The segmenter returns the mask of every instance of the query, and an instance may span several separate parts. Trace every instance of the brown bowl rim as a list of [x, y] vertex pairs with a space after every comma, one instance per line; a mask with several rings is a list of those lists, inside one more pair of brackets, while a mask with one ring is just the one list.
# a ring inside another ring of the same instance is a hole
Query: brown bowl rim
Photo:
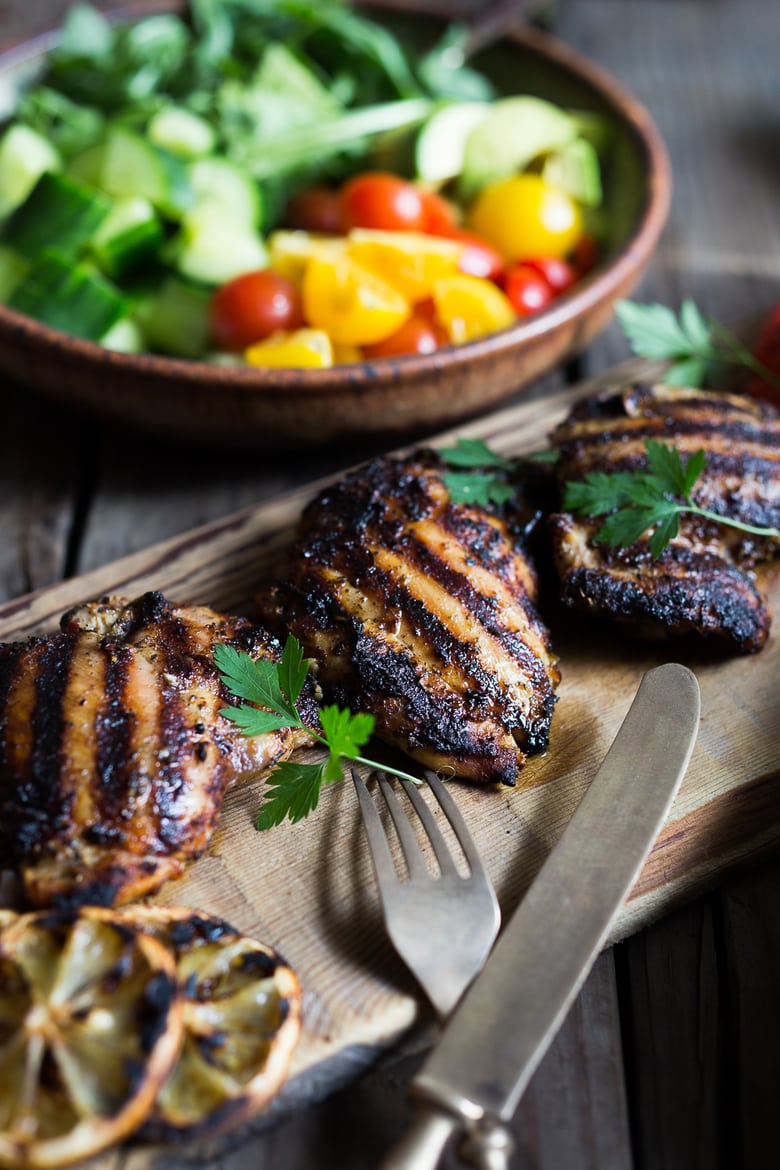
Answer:
[[[671, 198], [671, 165], [666, 145], [647, 107], [605, 69], [551, 35], [529, 27], [507, 31], [499, 40], [528, 48], [581, 79], [604, 99], [634, 136], [646, 156], [648, 181], [644, 205], [632, 230], [603, 268], [598, 267], [544, 310], [476, 340], [442, 347], [430, 355], [403, 355], [338, 364], [326, 369], [266, 369], [244, 366], [220, 366], [204, 361], [150, 353], [127, 354], [47, 326], [0, 303], [0, 335], [20, 337], [40, 344], [42, 354], [86, 360], [97, 371], [102, 366], [132, 374], [174, 378], [202, 386], [228, 378], [233, 386], [249, 393], [280, 392], [319, 397], [326, 390], [348, 385], [351, 393], [369, 392], [377, 383], [406, 374], [413, 378], [441, 368], [468, 364], [513, 350], [575, 320], [611, 297], [648, 260], [666, 222]], [[59, 29], [53, 29], [0, 46], [0, 74], [37, 58], [52, 48]], [[153, 6], [135, 1], [114, 7], [105, 14], [113, 21], [127, 21], [184, 7], [184, 0], [159, 0]], [[423, 7], [412, 10], [400, 6], [394, 11], [403, 16], [447, 20], [437, 8]], [[392, 0], [360, 0], [361, 6], [392, 12]]]

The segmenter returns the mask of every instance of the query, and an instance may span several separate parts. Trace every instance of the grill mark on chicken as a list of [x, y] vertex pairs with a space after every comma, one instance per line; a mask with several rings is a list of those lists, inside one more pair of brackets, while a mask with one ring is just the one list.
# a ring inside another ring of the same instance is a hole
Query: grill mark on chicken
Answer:
[[[597, 615], [637, 624], [636, 628], [653, 635], [694, 633], [717, 638], [734, 652], [751, 653], [761, 648], [769, 634], [770, 615], [750, 569], [756, 561], [776, 555], [780, 547], [777, 539], [756, 537], [696, 516], [681, 516], [680, 532], [657, 560], [650, 557], [645, 536], [629, 549], [612, 550], [594, 540], [599, 523], [562, 513], [551, 518], [554, 552], [565, 603]], [[672, 444], [684, 457], [702, 449], [707, 462], [692, 491], [694, 502], [717, 515], [760, 526], [780, 527], [780, 414], [767, 405], [738, 396], [683, 388], [639, 385], [578, 403], [550, 439], [561, 455], [556, 470], [560, 483], [584, 478], [590, 472], [637, 471], [648, 466], [644, 444], [646, 437]]]
[[[202, 607], [176, 609], [159, 594], [150, 594], [129, 603], [117, 598], [87, 604], [63, 617], [62, 633], [0, 647], [0, 836], [4, 862], [19, 868], [29, 900], [37, 904], [124, 901], [155, 889], [206, 848], [219, 817], [224, 789], [244, 771], [264, 772], [308, 738], [298, 731], [280, 730], [249, 739], [218, 712], [235, 701], [220, 682], [212, 654], [216, 641], [231, 643], [255, 656], [279, 657], [280, 645], [258, 626]], [[315, 719], [310, 686], [300, 700], [306, 721]]]
[[264, 617], [278, 629], [290, 628], [318, 664], [318, 678], [329, 699], [375, 714], [377, 734], [427, 764], [477, 781], [513, 783], [527, 753], [546, 747], [558, 673], [543, 626], [535, 610], [536, 577], [518, 548], [513, 547], [506, 521], [480, 509], [451, 504], [435, 456], [412, 456], [407, 460], [377, 459], [326, 490], [305, 510], [288, 577], [258, 598]]
[[125, 805], [133, 767], [132, 748], [134, 715], [126, 703], [127, 677], [132, 654], [127, 647], [119, 646], [112, 650], [107, 658], [104, 680], [104, 696], [95, 727], [97, 784], [96, 789], [96, 815], [100, 821], [116, 821]]

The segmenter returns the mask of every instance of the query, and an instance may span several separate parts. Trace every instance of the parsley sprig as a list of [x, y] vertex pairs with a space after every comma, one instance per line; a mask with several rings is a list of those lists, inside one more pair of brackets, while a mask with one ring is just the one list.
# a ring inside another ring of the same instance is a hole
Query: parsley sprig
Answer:
[[[459, 437], [453, 447], [440, 448], [438, 452], [447, 466], [456, 470], [443, 472], [442, 479], [452, 502], [472, 504], [485, 507], [494, 504], [498, 505], [508, 502], [516, 495], [516, 487], [506, 481], [505, 477], [516, 469], [519, 460], [509, 459], [492, 450], [483, 439]], [[549, 450], [528, 453], [523, 459], [537, 462], [556, 461], [559, 453]]]
[[641, 357], [672, 362], [664, 374], [664, 382], [676, 386], [701, 387], [714, 384], [724, 366], [742, 366], [780, 390], [780, 378], [754, 356], [738, 337], [717, 321], [705, 317], [693, 301], [687, 299], [682, 302], [679, 314], [661, 304], [641, 304], [627, 300], [619, 301], [615, 307], [618, 320], [634, 352]]
[[246, 701], [239, 706], [222, 708], [219, 713], [237, 725], [246, 736], [258, 736], [277, 729], [295, 728], [304, 730], [318, 743], [327, 749], [327, 756], [318, 763], [305, 763], [288, 760], [278, 764], [265, 782], [272, 790], [258, 813], [256, 827], [262, 830], [281, 824], [288, 817], [293, 823], [303, 819], [317, 806], [323, 785], [343, 779], [343, 761], [362, 763], [419, 784], [419, 779], [384, 763], [380, 764], [358, 754], [374, 733], [374, 715], [352, 712], [334, 705], [318, 708], [321, 729], [313, 728], [304, 721], [297, 706], [309, 669], [301, 644], [293, 635], [288, 635], [280, 662], [253, 658], [247, 653], [221, 642], [214, 647], [214, 659], [223, 683], [231, 694]]
[[648, 438], [645, 443], [648, 467], [647, 471], [591, 472], [581, 481], [570, 481], [564, 485], [563, 507], [567, 510], [591, 517], [607, 516], [594, 539], [611, 547], [629, 547], [649, 530], [648, 546], [652, 556], [656, 559], [678, 534], [681, 514], [693, 514], [758, 536], [779, 537], [780, 529], [751, 525], [697, 506], [691, 493], [705, 466], [706, 456], [701, 449], [684, 460], [676, 448]]

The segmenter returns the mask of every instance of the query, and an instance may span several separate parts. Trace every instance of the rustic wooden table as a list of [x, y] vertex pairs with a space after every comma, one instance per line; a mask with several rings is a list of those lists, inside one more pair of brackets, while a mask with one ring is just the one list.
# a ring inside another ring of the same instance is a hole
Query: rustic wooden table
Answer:
[[[776, 1146], [777, 1093], [780, 1086], [780, 860], [756, 857], [752, 865], [724, 873], [717, 888], [602, 955], [525, 1097], [516, 1120], [516, 1170], [767, 1170], [780, 1164]], [[780, 295], [780, 57], [780, 3], [763, 0], [558, 0], [556, 33], [620, 77], [650, 107], [670, 147], [675, 180], [672, 212], [657, 256], [637, 295], [674, 304], [691, 295], [706, 312], [725, 320], [763, 309]], [[156, 442], [56, 411], [27, 391], [4, 384], [0, 446], [0, 601], [73, 575], [346, 464], [355, 454], [333, 449], [298, 459], [242, 458]], [[279, 1170], [371, 1170], [405, 1119], [404, 1089], [416, 1058], [410, 1057], [289, 1118], [252, 1147], [252, 1167]], [[50, 26], [68, 6], [65, 0], [0, 0], [0, 31], [4, 40]], [[628, 354], [624, 340], [613, 326], [583, 355], [576, 374], [602, 370]], [[224, 1170], [249, 1170], [240, 1150], [219, 1161]], [[570, 368], [546, 379], [547, 388], [575, 375]], [[465, 2], [441, 6], [455, 13], [469, 8]]]

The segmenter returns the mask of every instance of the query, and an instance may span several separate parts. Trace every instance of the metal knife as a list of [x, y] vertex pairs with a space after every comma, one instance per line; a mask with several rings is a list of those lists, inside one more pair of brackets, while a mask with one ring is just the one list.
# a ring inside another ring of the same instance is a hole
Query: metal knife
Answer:
[[409, 1087], [417, 1111], [410, 1130], [383, 1164], [383, 1170], [433, 1170], [450, 1136], [458, 1130], [464, 1135], [460, 1156], [478, 1170], [505, 1170], [513, 1143], [506, 1128], [532, 1075], [559, 1028], [606, 939], [613, 918], [630, 891], [666, 817], [693, 750], [699, 723], [701, 694], [694, 674], [684, 666], [669, 663], [646, 673], [617, 736], [566, 829], [501, 935], [483, 970], [447, 1022], [439, 1042]]

